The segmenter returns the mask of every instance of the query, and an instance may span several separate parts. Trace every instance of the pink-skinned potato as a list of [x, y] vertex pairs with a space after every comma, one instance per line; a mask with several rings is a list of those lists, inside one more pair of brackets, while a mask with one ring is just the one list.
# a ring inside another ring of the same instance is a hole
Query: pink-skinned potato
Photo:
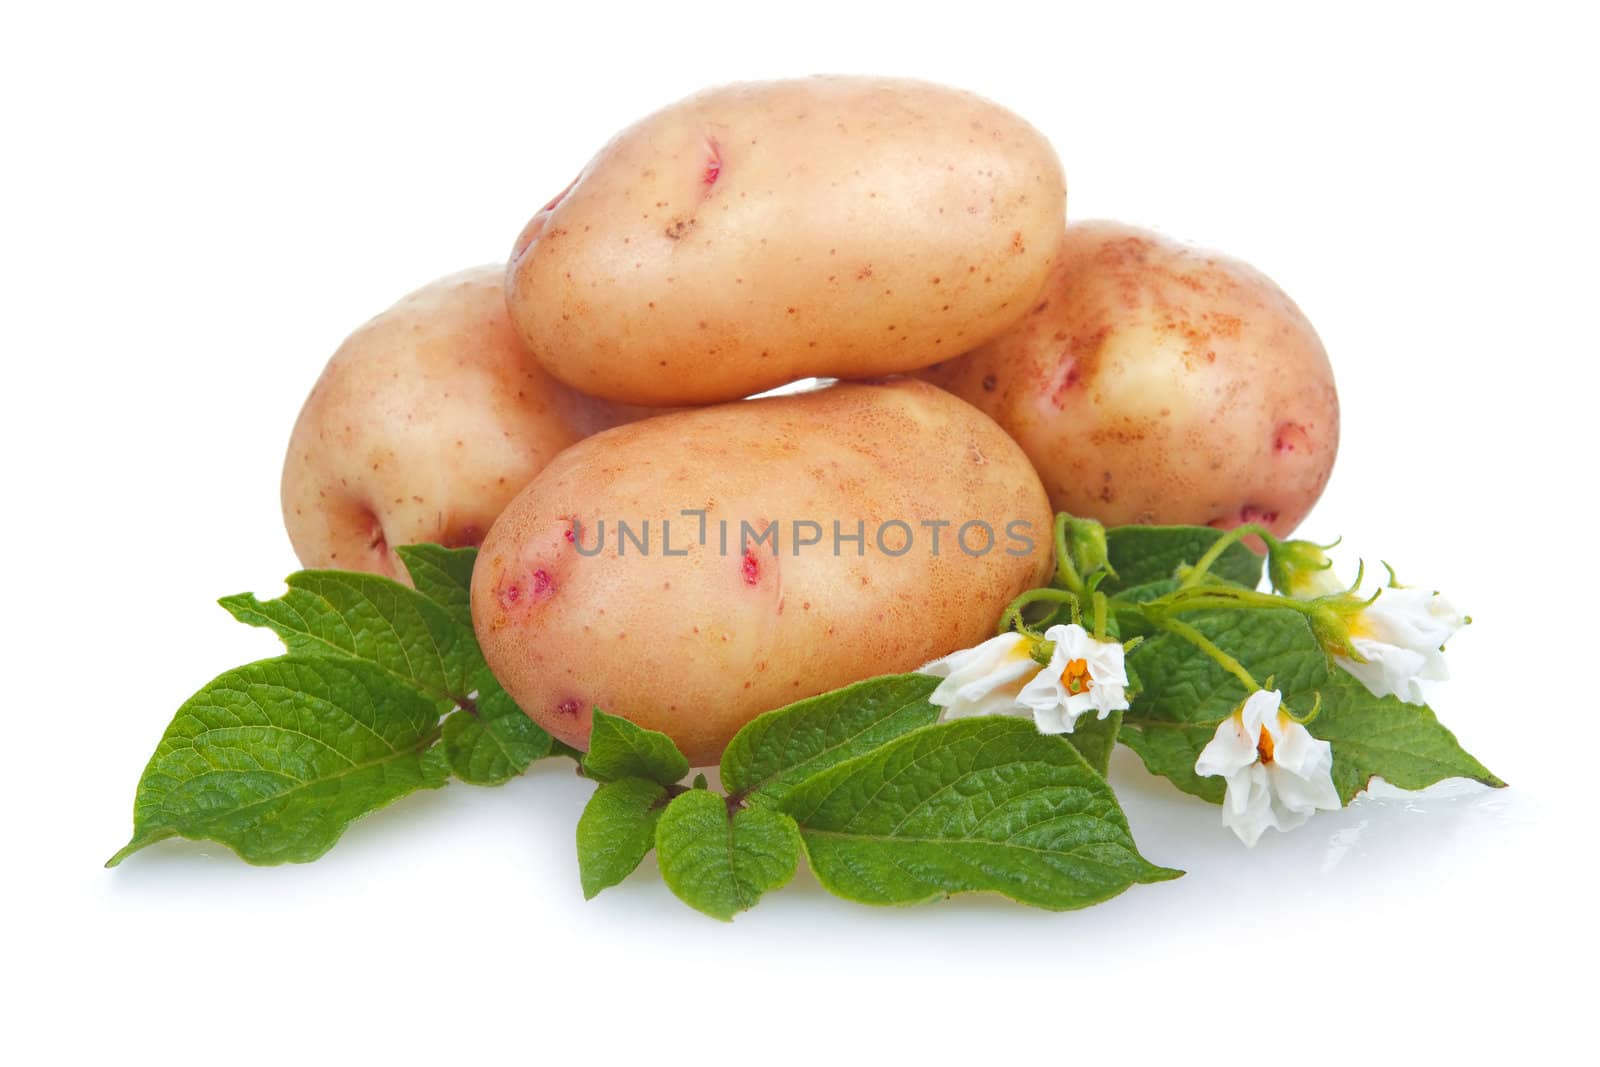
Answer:
[[[1051, 563], [1050, 512], [1040, 483], [1018, 447], [987, 417], [954, 397], [912, 379], [880, 384], [850, 384], [663, 415], [600, 433], [560, 453], [504, 511], [484, 541], [473, 576], [471, 599], [475, 629], [490, 669], [527, 714], [564, 743], [585, 748], [594, 706], [670, 736], [696, 766], [714, 763], [737, 730], [762, 712], [872, 676], [906, 671], [992, 635], [1006, 603], [1046, 580]], [[639, 551], [639, 532], [647, 521], [648, 552]], [[633, 539], [619, 539], [618, 521], [628, 523]], [[937, 547], [929, 523], [943, 522]], [[775, 541], [756, 540], [776, 525]]]
[[1043, 282], [1064, 220], [1066, 189], [1060, 162], [1041, 133], [1004, 108], [967, 92], [916, 81], [861, 76], [733, 84], [699, 93], [642, 119], [607, 143], [569, 187], [536, 214], [515, 243], [507, 273], [508, 302], [518, 330], [549, 372], [583, 392], [629, 403], [676, 406], [733, 400], [805, 377], [865, 378], [905, 372], [970, 349], [1000, 332], [1024, 314]]
[[529, 356], [509, 322], [504, 303], [503, 267], [494, 264], [441, 278], [409, 295], [353, 333], [333, 355], [305, 403], [291, 436], [281, 482], [284, 521], [296, 554], [305, 567], [369, 571], [409, 582], [395, 547], [424, 541], [456, 547], [478, 544], [504, 506], [561, 449], [598, 430], [643, 413], [578, 394], [546, 375]]
[[920, 375], [986, 411], [1016, 439], [1036, 467], [1055, 508], [1107, 523], [1203, 524], [1224, 528], [1255, 522], [1282, 536], [1296, 527], [1318, 499], [1330, 474], [1339, 442], [1339, 404], [1326, 349], [1304, 314], [1270, 278], [1241, 262], [1117, 222], [1085, 221], [1068, 224], [1052, 274], [1028, 315], [999, 338]]

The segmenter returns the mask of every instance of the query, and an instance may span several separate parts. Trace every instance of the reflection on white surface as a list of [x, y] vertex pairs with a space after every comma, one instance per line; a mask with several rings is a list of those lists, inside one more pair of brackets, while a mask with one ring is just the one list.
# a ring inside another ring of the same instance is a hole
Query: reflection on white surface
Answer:
[[1328, 847], [1323, 859], [1321, 870], [1325, 873], [1329, 872], [1341, 862], [1345, 856], [1358, 841], [1363, 830], [1369, 825], [1369, 821], [1364, 819], [1355, 826], [1336, 831], [1330, 839]]
[[1377, 778], [1342, 811], [1318, 813], [1308, 824], [1287, 833], [1268, 831], [1254, 850], [1246, 849], [1222, 826], [1217, 807], [1183, 795], [1162, 780], [1148, 774], [1130, 750], [1119, 748], [1113, 758], [1110, 774], [1142, 850], [1158, 862], [1170, 862], [1166, 849], [1194, 857], [1192, 863], [1237, 863], [1242, 853], [1294, 854], [1298, 861], [1316, 858], [1320, 869], [1330, 870], [1351, 855], [1381, 856], [1429, 849], [1440, 840], [1466, 833], [1505, 831], [1530, 822], [1532, 817], [1523, 797], [1463, 779], [1447, 780], [1422, 791], [1403, 791]]
[[[726, 928], [684, 907], [662, 884], [652, 856], [626, 881], [586, 903], [578, 885], [572, 826], [594, 787], [556, 759], [499, 789], [448, 788], [414, 795], [357, 823], [338, 846], [317, 864], [251, 869], [219, 846], [163, 841], [113, 871], [84, 870], [95, 899], [78, 909], [85, 944], [120, 938], [119, 964], [90, 974], [127, 982], [138, 961], [171, 949], [171, 931], [293, 929], [309, 945], [333, 944], [359, 966], [296, 971], [309, 1003], [342, 1004], [350, 976], [408, 974], [420, 941], [436, 937], [518, 961], [516, 975], [489, 992], [522, 1008], [522, 983], [546, 974], [566, 988], [590, 961], [624, 961], [637, 971], [670, 976], [713, 958], [726, 973], [750, 976], [768, 998], [825, 1005], [831, 1025], [843, 1012], [872, 1016], [888, 989], [906, 1004], [938, 1004], [956, 988], [969, 1015], [1010, 1012], [1043, 989], [1076, 990], [1117, 1003], [1134, 999], [1178, 1035], [1203, 1025], [1180, 1016], [1214, 1011], [1215, 1000], [1194, 978], [1233, 961], [1261, 978], [1292, 960], [1302, 980], [1341, 996], [1383, 972], [1426, 975], [1431, 997], [1450, 1002], [1523, 966], [1538, 939], [1530, 922], [1561, 922], [1566, 881], [1549, 874], [1550, 843], [1531, 831], [1533, 804], [1554, 800], [1525, 788], [1497, 791], [1455, 781], [1415, 795], [1380, 785], [1345, 811], [1320, 814], [1293, 833], [1269, 833], [1251, 850], [1221, 825], [1218, 808], [1180, 793], [1122, 748], [1110, 773], [1144, 855], [1189, 873], [1173, 882], [1135, 887], [1103, 905], [1063, 914], [1024, 908], [993, 895], [966, 895], [918, 907], [868, 907], [832, 898], [803, 866], [794, 881]], [[1403, 998], [1361, 998], [1363, 1018], [1413, 1003], [1414, 981]], [[661, 999], [659, 1027], [682, 1025], [671, 1000]], [[582, 947], [551, 956], [552, 930]], [[415, 919], [397, 937], [394, 914]]]
[[[1181, 794], [1163, 780], [1150, 776], [1130, 750], [1118, 749], [1109, 776], [1122, 801], [1141, 851], [1154, 862], [1185, 869], [1187, 876], [1166, 886], [1139, 887], [1099, 911], [1105, 912], [1126, 903], [1145, 916], [1171, 908], [1159, 921], [1172, 933], [1178, 912], [1199, 912], [1222, 924], [1249, 923], [1293, 927], [1305, 909], [1374, 931], [1435, 923], [1442, 882], [1470, 894], [1494, 899], [1537, 876], [1534, 802], [1527, 791], [1495, 790], [1466, 780], [1451, 780], [1414, 793], [1377, 781], [1342, 811], [1319, 813], [1303, 827], [1287, 833], [1268, 832], [1253, 850], [1245, 848], [1221, 824], [1218, 808]], [[1201, 928], [1190, 928], [1183, 936], [1205, 936]], [[1370, 938], [1363, 935], [1364, 951], [1375, 951]]]

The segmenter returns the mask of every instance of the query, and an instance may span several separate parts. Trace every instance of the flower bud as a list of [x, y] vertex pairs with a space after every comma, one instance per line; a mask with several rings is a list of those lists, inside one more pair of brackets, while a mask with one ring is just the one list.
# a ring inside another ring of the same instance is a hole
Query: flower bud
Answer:
[[1343, 592], [1346, 588], [1332, 569], [1332, 563], [1322, 546], [1303, 540], [1278, 541], [1269, 548], [1268, 572], [1271, 583], [1276, 590], [1295, 599], [1308, 600]]
[[1066, 540], [1070, 561], [1077, 573], [1085, 578], [1102, 569], [1112, 571], [1109, 561], [1105, 527], [1094, 519], [1082, 519], [1069, 516], [1066, 520]]

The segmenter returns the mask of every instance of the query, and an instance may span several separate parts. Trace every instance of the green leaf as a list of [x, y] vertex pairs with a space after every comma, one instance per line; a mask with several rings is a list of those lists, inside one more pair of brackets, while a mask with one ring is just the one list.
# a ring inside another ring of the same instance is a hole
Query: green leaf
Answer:
[[787, 883], [796, 872], [801, 848], [800, 837], [792, 818], [771, 808], [751, 807], [730, 814], [725, 797], [706, 790], [690, 790], [672, 799], [655, 828], [658, 861], [664, 881], [681, 900], [705, 914], [726, 921], [756, 903], [760, 896]]
[[[1302, 614], [1291, 609], [1243, 609], [1211, 611], [1183, 616], [1184, 620], [1237, 660], [1264, 686], [1270, 677], [1290, 704], [1306, 699], [1328, 678], [1328, 659]], [[1125, 723], [1143, 720], [1216, 723], [1231, 713], [1249, 695], [1241, 682], [1204, 652], [1177, 634], [1162, 634], [1139, 645], [1128, 657], [1139, 673], [1143, 690], [1135, 696]]]
[[667, 789], [659, 783], [640, 778], [629, 777], [601, 784], [588, 802], [577, 824], [577, 847], [581, 881], [585, 898], [591, 899], [604, 889], [619, 883], [635, 870], [654, 844], [657, 823], [666, 805]]
[[[1243, 684], [1208, 655], [1176, 634], [1161, 634], [1145, 641], [1129, 654], [1129, 665], [1138, 672], [1141, 686], [1124, 715], [1119, 739], [1138, 754], [1148, 770], [1169, 780], [1181, 790], [1213, 803], [1221, 803], [1226, 786], [1221, 778], [1196, 776], [1193, 766], [1221, 720], [1231, 714], [1248, 695]], [[1302, 615], [1290, 609], [1213, 611], [1184, 616], [1185, 620], [1240, 662], [1263, 684], [1271, 676], [1292, 709], [1309, 712], [1316, 690], [1328, 680], [1327, 658]]]
[[798, 702], [756, 718], [739, 731], [726, 748], [721, 761], [722, 786], [734, 797], [772, 801], [806, 778], [847, 759], [865, 753], [891, 739], [936, 721], [940, 710], [926, 700], [940, 680], [920, 673], [878, 677]]
[[639, 727], [625, 718], [607, 713], [597, 708], [593, 712], [589, 749], [582, 761], [583, 773], [598, 781], [610, 781], [626, 777], [640, 777], [666, 785], [675, 784], [688, 774], [690, 767], [687, 759], [666, 734]]
[[108, 865], [155, 841], [174, 836], [218, 841], [255, 865], [310, 861], [335, 844], [350, 822], [414, 790], [442, 786], [448, 777], [443, 758], [430, 747], [437, 736], [438, 710], [434, 702], [370, 661], [289, 655], [229, 670], [200, 690], [180, 708], [140, 780], [135, 799], [133, 838]]
[[373, 664], [402, 680], [426, 691], [443, 704], [454, 705], [472, 689], [475, 676], [484, 664], [470, 625], [465, 626], [446, 608], [415, 591], [378, 575], [337, 571], [301, 571], [287, 578], [288, 592], [276, 600], [261, 601], [249, 593], [223, 598], [220, 603], [241, 622], [274, 630], [293, 654], [345, 656]]
[[470, 629], [472, 625], [470, 607], [471, 576], [478, 550], [474, 548], [447, 549], [435, 544], [418, 544], [398, 547], [397, 551], [417, 591], [447, 609], [458, 622]]
[[[1107, 533], [1107, 545], [1110, 561], [1118, 577], [1106, 579], [1099, 588], [1108, 595], [1123, 595], [1138, 599], [1151, 599], [1152, 591], [1136, 592], [1138, 588], [1173, 579], [1182, 565], [1193, 564], [1222, 536], [1223, 532], [1209, 527], [1132, 525], [1112, 528]], [[1263, 558], [1236, 541], [1225, 550], [1210, 570], [1210, 575], [1220, 580], [1255, 588], [1261, 580]]]
[[1118, 739], [1135, 752], [1151, 773], [1166, 778], [1181, 791], [1214, 804], [1222, 804], [1227, 784], [1221, 777], [1203, 777], [1196, 774], [1194, 769], [1200, 753], [1215, 734], [1216, 724], [1179, 724], [1148, 722], [1135, 726], [1127, 722]]
[[1152, 865], [1138, 854], [1124, 816], [1107, 784], [1065, 739], [1039, 734], [1031, 722], [1011, 718], [979, 717], [926, 727], [816, 775], [786, 793], [779, 806], [796, 819], [818, 881], [837, 895], [873, 904], [908, 904], [963, 891], [996, 891], [1024, 903], [1057, 910], [1083, 907], [1117, 895], [1132, 884], [1165, 880], [1181, 873]]
[[1332, 775], [1342, 801], [1346, 804], [1376, 776], [1401, 789], [1420, 789], [1442, 780], [1457, 777], [1471, 779], [1496, 788], [1506, 784], [1461, 748], [1453, 734], [1438, 722], [1430, 707], [1406, 703], [1394, 697], [1374, 697], [1358, 680], [1342, 671], [1336, 671], [1322, 691], [1322, 709], [1308, 727], [1312, 734], [1331, 743], [1334, 762]]
[[1123, 717], [1122, 711], [1113, 711], [1103, 721], [1094, 714], [1086, 714], [1079, 717], [1072, 732], [1063, 736], [1078, 750], [1090, 767], [1103, 777], [1107, 773], [1110, 757], [1117, 741]]
[[448, 763], [457, 777], [470, 784], [490, 786], [501, 784], [520, 774], [533, 762], [552, 753], [553, 738], [529, 718], [486, 671], [481, 675], [478, 696], [446, 719], [443, 725], [442, 746]]

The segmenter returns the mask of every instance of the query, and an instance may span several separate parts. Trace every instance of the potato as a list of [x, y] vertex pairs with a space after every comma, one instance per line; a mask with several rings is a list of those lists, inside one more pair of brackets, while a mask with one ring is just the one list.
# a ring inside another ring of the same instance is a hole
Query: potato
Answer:
[[517, 241], [507, 273], [508, 302], [519, 333], [551, 374], [587, 393], [640, 404], [681, 405], [737, 399], [803, 377], [874, 377], [921, 367], [987, 341], [1024, 314], [1045, 278], [1064, 218], [1066, 185], [1048, 141], [1018, 117], [977, 96], [936, 85], [878, 78], [821, 77], [803, 80], [740, 84], [702, 92], [642, 120], [607, 143], [569, 188], [536, 215]]
[[1339, 443], [1339, 407], [1328, 357], [1313, 328], [1295, 304], [1266, 277], [1241, 262], [1188, 247], [1155, 234], [1114, 222], [1094, 221], [1069, 224], [1048, 283], [1030, 313], [1010, 331], [961, 358], [935, 367], [921, 375], [985, 410], [1018, 441], [1039, 472], [1055, 508], [1113, 523], [1189, 523], [1228, 527], [1252, 521], [1285, 535], [1305, 517], [1325, 487]]
[[392, 546], [423, 542], [460, 546], [477, 544], [506, 503], [561, 449], [592, 432], [634, 416], [635, 412], [574, 393], [539, 370], [509, 325], [504, 305], [502, 266], [472, 269], [437, 281], [412, 294], [356, 331], [334, 354], [301, 411], [290, 442], [282, 479], [284, 521], [296, 554], [305, 566], [371, 571], [408, 581]]
[[670, 735], [696, 766], [713, 763], [736, 731], [759, 713], [869, 676], [905, 671], [991, 635], [999, 614], [1014, 596], [1045, 581], [1051, 561], [1050, 516], [1041, 484], [1016, 445], [982, 413], [922, 382], [903, 380], [881, 385], [851, 384], [670, 414], [603, 432], [562, 452], [506, 509], [483, 542], [470, 595], [475, 628], [490, 668], [521, 707], [559, 740], [585, 748], [594, 706]]

